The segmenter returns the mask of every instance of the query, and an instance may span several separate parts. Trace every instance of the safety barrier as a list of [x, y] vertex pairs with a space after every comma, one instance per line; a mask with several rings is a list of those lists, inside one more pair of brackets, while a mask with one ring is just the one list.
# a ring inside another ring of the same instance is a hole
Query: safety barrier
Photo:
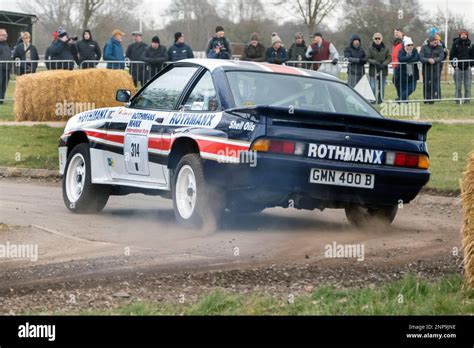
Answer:
[[[474, 68], [474, 60], [456, 60], [437, 62], [433, 61], [425, 62], [418, 61], [410, 63], [403, 62], [391, 63], [385, 67], [367, 64], [354, 63], [344, 59], [334, 64], [332, 60], [318, 61], [290, 61], [285, 64], [290, 66], [299, 67], [326, 73], [337, 77], [347, 82], [350, 86], [355, 87], [363, 76], [367, 76], [373, 93], [378, 101], [397, 102], [416, 102], [433, 103], [439, 101], [455, 101], [461, 103], [466, 103], [473, 99], [471, 93], [473, 80], [472, 75], [472, 68]], [[448, 96], [442, 93], [442, 83], [455, 83], [455, 95]], [[385, 100], [384, 95], [388, 84], [396, 89], [397, 98], [393, 100]], [[420, 83], [424, 95], [422, 99], [410, 99], [410, 95], [414, 92]]]
[[13, 97], [7, 98], [5, 97], [6, 91], [9, 83], [15, 83], [13, 76], [20, 76], [25, 74], [29, 74], [44, 70], [53, 70], [64, 69], [71, 70], [75, 68], [75, 62], [68, 60], [31, 60], [23, 61], [16, 59], [17, 60], [4, 61], [0, 61], [0, 103], [11, 101], [13, 101]]
[[[365, 74], [368, 78], [370, 87], [376, 100], [380, 102], [418, 102], [433, 103], [439, 101], [455, 101], [459, 103], [466, 103], [473, 99], [471, 93], [473, 80], [472, 75], [472, 69], [474, 65], [474, 60], [455, 60], [432, 64], [428, 62], [423, 63], [419, 61], [411, 63], [391, 63], [386, 69], [368, 64], [351, 63], [345, 58], [334, 64], [333, 60], [315, 61], [289, 61], [285, 65], [323, 72], [338, 77], [354, 88]], [[162, 67], [166, 66], [166, 62], [161, 65], [152, 65], [142, 61], [131, 61], [126, 59], [122, 61], [95, 61], [91, 60], [83, 61], [78, 65], [73, 61], [65, 60], [49, 60], [27, 61], [14, 60], [10, 61], [0, 61], [0, 102], [14, 100], [10, 98], [5, 98], [5, 92], [9, 82], [14, 75], [21, 75], [43, 70], [65, 70], [99, 68], [124, 69], [130, 73], [136, 87], [140, 87], [150, 80]], [[443, 93], [442, 85], [447, 82], [455, 84], [455, 92], [450, 95]], [[385, 93], [387, 88], [395, 88], [397, 97], [393, 100], [385, 100]], [[415, 88], [423, 88], [423, 97], [419, 99], [409, 99]]]

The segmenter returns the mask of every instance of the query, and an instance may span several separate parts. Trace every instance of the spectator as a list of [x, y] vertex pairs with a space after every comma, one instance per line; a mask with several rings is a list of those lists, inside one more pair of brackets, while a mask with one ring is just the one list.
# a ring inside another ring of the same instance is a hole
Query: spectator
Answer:
[[[445, 44], [443, 40], [441, 39], [440, 32], [437, 28], [433, 27], [428, 30], [426, 36], [428, 37], [426, 38], [433, 37], [434, 35], [441, 45], [443, 49], [444, 54], [443, 61], [448, 58], [448, 52]], [[429, 40], [425, 41], [428, 42], [428, 41]]]
[[5, 63], [1, 61], [11, 61], [11, 49], [7, 41], [8, 35], [6, 29], [0, 29], [0, 104], [3, 104], [8, 84], [10, 77], [11, 67], [11, 63]]
[[[289, 62], [290, 61], [305, 61], [306, 59], [305, 57], [307, 49], [303, 34], [301, 32], [297, 32], [295, 35], [295, 41], [291, 46], [288, 51]], [[302, 67], [307, 68], [309, 67], [305, 64], [304, 66], [302, 63], [298, 63], [298, 67]]]
[[400, 94], [400, 101], [407, 102], [410, 96], [416, 89], [417, 82], [419, 79], [419, 73], [417, 61], [418, 63], [420, 59], [419, 53], [415, 47], [411, 38], [405, 36], [403, 42], [404, 47], [400, 49], [397, 61], [404, 64], [398, 64], [398, 68], [394, 70], [396, 75], [397, 73], [397, 78], [400, 82], [399, 86]]
[[[335, 47], [331, 42], [324, 40], [322, 34], [318, 32], [316, 32], [313, 37], [313, 42], [308, 48], [305, 55], [308, 60], [315, 62], [320, 62], [312, 65], [313, 70], [318, 70], [322, 67], [326, 68], [325, 71], [334, 75], [337, 75], [337, 66], [339, 57], [339, 55]], [[319, 63], [327, 60], [331, 60], [331, 63], [336, 69], [329, 69], [328, 64], [326, 63]], [[332, 70], [335, 72], [330, 72]]]
[[23, 36], [25, 32], [24, 31], [20, 31], [18, 38], [15, 44], [14, 49], [20, 44], [23, 43]]
[[225, 47], [221, 45], [217, 40], [213, 44], [212, 48], [209, 52], [208, 54], [208, 58], [213, 59], [227, 59], [227, 60], [231, 59], [231, 58], [228, 52]]
[[53, 62], [51, 69], [55, 70], [58, 69], [74, 70], [74, 61], [77, 61], [77, 48], [72, 39], [68, 35], [66, 31], [62, 27], [58, 31], [58, 40], [51, 45], [50, 50], [51, 60], [57, 60], [62, 62]]
[[[467, 29], [462, 29], [459, 33], [458, 37], [454, 39], [450, 53], [449, 60], [451, 60], [454, 68], [454, 79], [456, 87], [455, 98], [459, 99], [455, 102], [461, 104], [463, 103], [462, 86], [464, 82], [464, 103], [466, 104], [470, 102], [471, 94], [471, 84], [472, 79], [471, 66], [474, 66], [474, 47], [471, 42]], [[468, 60], [473, 60], [470, 62], [466, 61]]]
[[254, 33], [251, 34], [250, 38], [250, 42], [244, 47], [241, 59], [244, 61], [263, 62], [265, 61], [265, 54], [266, 50], [265, 48], [260, 42], [258, 34], [254, 32]]
[[442, 62], [444, 58], [444, 50], [436, 35], [433, 35], [428, 38], [428, 42], [423, 45], [420, 51], [420, 60], [423, 64], [423, 71], [422, 69], [424, 83], [423, 96], [425, 100], [425, 103], [433, 104], [432, 99], [440, 99], [440, 71]]
[[[434, 36], [438, 41], [441, 46], [442, 46], [443, 52], [442, 62], [441, 62], [438, 71], [438, 78], [440, 82], [441, 80], [442, 71], [444, 67], [443, 61], [447, 59], [448, 57], [448, 52], [445, 44], [441, 39], [440, 33], [439, 30], [433, 27], [434, 28], [430, 28], [427, 32], [427, 38], [432, 37]], [[438, 99], [441, 99], [441, 87], [438, 92]], [[429, 41], [428, 38], [425, 42], [426, 45], [429, 45]], [[423, 75], [424, 77], [424, 73], [423, 71]]]
[[222, 59], [231, 59], [232, 55], [232, 52], [230, 42], [225, 36], [225, 32], [223, 27], [221, 26], [217, 26], [215, 30], [216, 33], [215, 36], [211, 37], [208, 42], [206, 50], [207, 54], [209, 55], [213, 49], [214, 48], [218, 46], [220, 47], [219, 52], [223, 52], [227, 54], [221, 54], [221, 56], [226, 57], [230, 57], [228, 58], [219, 58]]
[[[122, 45], [123, 37], [124, 33], [117, 29], [112, 32], [112, 36], [110, 40], [106, 44], [104, 50], [104, 60], [108, 61], [107, 65], [107, 69], [124, 69], [125, 67], [124, 61], [124, 57]], [[117, 61], [119, 63], [113, 63]]]
[[35, 73], [37, 68], [38, 64], [39, 57], [38, 52], [35, 46], [31, 44], [31, 36], [29, 32], [23, 32], [22, 43], [18, 44], [15, 48], [13, 55], [13, 59], [18, 59], [22, 61], [18, 69], [18, 74], [21, 75], [29, 73]]
[[355, 87], [365, 73], [365, 64], [367, 61], [367, 57], [365, 52], [361, 46], [361, 40], [358, 35], [354, 34], [350, 40], [349, 46], [345, 49], [344, 54], [348, 61], [348, 83], [351, 87]]
[[174, 36], [174, 43], [168, 50], [168, 61], [174, 62], [186, 59], [194, 58], [193, 50], [190, 46], [185, 44], [185, 40], [183, 32], [177, 32]]
[[144, 51], [140, 59], [148, 64], [145, 70], [145, 79], [144, 83], [146, 83], [154, 76], [163, 69], [163, 65], [167, 60], [167, 48], [160, 44], [160, 40], [158, 36], [153, 36], [151, 46], [147, 47]]
[[145, 75], [146, 73], [144, 64], [140, 62], [145, 50], [148, 46], [142, 40], [142, 33], [137, 31], [132, 33], [133, 40], [134, 42], [128, 46], [126, 53], [126, 58], [135, 63], [131, 63], [130, 68], [130, 73], [132, 77], [135, 86], [137, 87], [139, 81], [143, 87], [146, 79]]
[[394, 39], [391, 52], [392, 52], [392, 66], [394, 70], [393, 78], [393, 82], [397, 91], [397, 100], [400, 99], [400, 91], [399, 89], [400, 85], [400, 81], [397, 80], [397, 76], [401, 76], [401, 74], [397, 74], [396, 71], [398, 68], [398, 60], [399, 52], [403, 47], [403, 40], [405, 36], [404, 32], [399, 28], [394, 29]]
[[288, 55], [285, 48], [283, 47], [282, 42], [279, 36], [275, 35], [276, 36], [272, 36], [271, 43], [272, 41], [272, 46], [266, 50], [266, 62], [273, 64], [279, 64], [279, 65], [283, 64], [288, 61]]
[[384, 99], [384, 93], [386, 82], [386, 78], [388, 74], [388, 66], [391, 61], [391, 56], [388, 48], [383, 42], [383, 36], [379, 33], [375, 33], [373, 36], [373, 41], [367, 51], [367, 60], [369, 64], [369, 80], [371, 88], [376, 98], [376, 103], [381, 103]]
[[87, 61], [100, 61], [102, 54], [100, 47], [97, 42], [93, 40], [91, 30], [84, 30], [82, 37], [82, 40], [77, 43], [78, 55], [78, 63], [81, 68], [84, 69], [94, 68], [99, 62], [84, 62]]
[[52, 63], [49, 61], [52, 59], [50, 51], [51, 51], [51, 46], [58, 41], [58, 32], [56, 31], [54, 31], [52, 35], [53, 38], [50, 46], [46, 49], [45, 56], [45, 64], [47, 69], [50, 70], [52, 69]]

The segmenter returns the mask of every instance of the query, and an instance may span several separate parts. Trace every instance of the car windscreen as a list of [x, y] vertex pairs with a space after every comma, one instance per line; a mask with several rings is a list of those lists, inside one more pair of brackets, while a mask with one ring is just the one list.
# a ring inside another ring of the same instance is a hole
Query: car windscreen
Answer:
[[366, 101], [348, 86], [340, 82], [308, 77], [247, 71], [227, 71], [226, 75], [232, 92], [236, 107], [244, 107], [262, 105], [310, 110], [321, 112], [350, 114], [374, 117], [381, 117]]

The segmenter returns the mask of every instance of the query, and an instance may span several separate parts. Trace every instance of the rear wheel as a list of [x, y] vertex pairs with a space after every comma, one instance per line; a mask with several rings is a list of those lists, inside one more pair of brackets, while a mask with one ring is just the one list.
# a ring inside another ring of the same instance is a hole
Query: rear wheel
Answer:
[[73, 149], [68, 158], [63, 179], [63, 183], [62, 187], [64, 203], [69, 210], [75, 213], [96, 213], [102, 211], [106, 204], [110, 195], [110, 189], [103, 185], [95, 185], [91, 183], [91, 171], [89, 145], [85, 143], [78, 145]]
[[173, 174], [172, 187], [174, 212], [177, 220], [179, 223], [192, 228], [200, 228], [211, 232], [217, 230], [225, 207], [223, 192], [219, 189], [208, 184], [205, 180], [201, 159], [198, 154], [189, 154], [182, 157], [178, 164], [176, 169]]
[[390, 225], [394, 220], [398, 211], [398, 205], [386, 206], [374, 208], [368, 208], [358, 205], [353, 205], [345, 208], [345, 213], [347, 218], [351, 225], [358, 227], [365, 227], [377, 222], [381, 223], [385, 225]]

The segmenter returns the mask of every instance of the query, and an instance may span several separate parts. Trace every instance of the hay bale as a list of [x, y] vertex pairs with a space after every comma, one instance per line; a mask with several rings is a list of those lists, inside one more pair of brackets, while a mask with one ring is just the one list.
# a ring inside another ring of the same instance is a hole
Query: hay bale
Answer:
[[96, 108], [119, 106], [124, 104], [115, 101], [116, 89], [126, 89], [131, 90], [133, 95], [136, 91], [131, 77], [125, 70], [91, 69], [74, 71], [62, 70], [48, 71], [20, 76], [16, 79], [14, 114], [17, 121], [62, 121], [80, 112]]
[[464, 266], [465, 274], [466, 286], [471, 289], [474, 289], [474, 150], [469, 156], [469, 160], [462, 187], [463, 214], [463, 231], [462, 229], [463, 239]]

